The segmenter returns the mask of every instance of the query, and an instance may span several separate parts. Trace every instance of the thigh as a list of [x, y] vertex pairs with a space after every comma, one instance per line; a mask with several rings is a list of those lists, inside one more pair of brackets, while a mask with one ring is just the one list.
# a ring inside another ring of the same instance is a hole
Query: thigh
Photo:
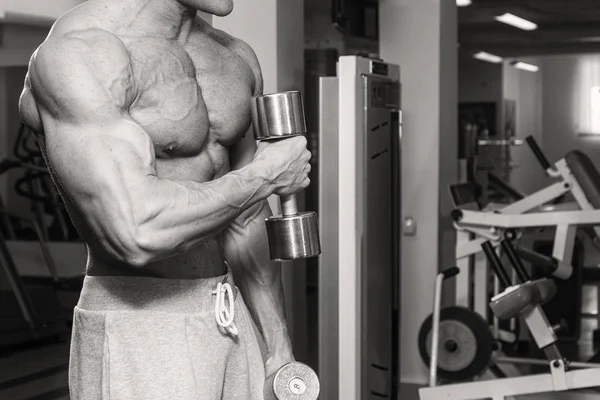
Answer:
[[187, 335], [188, 316], [181, 314], [126, 311], [128, 312], [107, 312], [106, 317], [106, 340], [104, 354], [110, 399], [125, 400], [177, 399], [186, 400], [197, 399], [200, 388], [196, 384], [190, 351], [194, 348]]
[[69, 375], [70, 400], [99, 400], [108, 398], [104, 384], [105, 367], [104, 358], [105, 332], [105, 318], [104, 313], [81, 310], [75, 307], [70, 348]]
[[[141, 400], [172, 399], [178, 400], [205, 399], [221, 399], [226, 356], [228, 351], [225, 345], [220, 348], [214, 339], [212, 348], [205, 340], [210, 333], [209, 319], [193, 315], [136, 311], [113, 311], [101, 313], [78, 310], [75, 317], [70, 374], [71, 400]], [[227, 345], [227, 340], [223, 339], [223, 344]]]
[[241, 294], [238, 294], [235, 305], [235, 317], [234, 322], [239, 332], [228, 358], [225, 376], [225, 383], [223, 389], [223, 399], [233, 399], [264, 400], [263, 388], [265, 380], [264, 365], [264, 361], [262, 356], [249, 312], [242, 298]]

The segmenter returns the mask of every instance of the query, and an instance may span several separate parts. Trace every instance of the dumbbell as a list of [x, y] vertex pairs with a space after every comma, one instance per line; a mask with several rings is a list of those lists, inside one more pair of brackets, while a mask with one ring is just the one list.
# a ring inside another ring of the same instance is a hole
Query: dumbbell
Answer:
[[280, 368], [277, 372], [266, 379], [264, 389], [264, 396], [265, 400], [316, 400], [320, 392], [320, 384], [317, 375], [311, 368], [304, 364], [299, 362], [292, 362]]
[[[280, 196], [282, 215], [266, 218], [266, 225], [271, 259], [278, 261], [291, 260], [318, 256], [321, 252], [318, 228], [318, 215], [314, 212], [299, 212], [295, 195]], [[302, 97], [298, 90], [264, 95], [253, 98], [251, 105], [252, 120], [255, 139], [259, 141], [284, 140], [288, 138], [306, 134], [306, 127]]]

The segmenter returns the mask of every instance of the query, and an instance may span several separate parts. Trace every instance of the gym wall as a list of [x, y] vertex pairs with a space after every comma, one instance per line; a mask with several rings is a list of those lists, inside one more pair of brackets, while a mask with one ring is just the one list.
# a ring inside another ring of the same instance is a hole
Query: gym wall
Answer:
[[[497, 104], [497, 119], [496, 130], [501, 133], [504, 128], [504, 99], [516, 101], [516, 137], [522, 139], [532, 134], [543, 145], [542, 128], [542, 82], [543, 70], [537, 73], [518, 70], [511, 66], [508, 61], [500, 64], [487, 63], [474, 59], [471, 53], [460, 52], [459, 61], [459, 102], [492, 102]], [[524, 192], [529, 193], [539, 189], [545, 184], [544, 175], [538, 163], [527, 146], [516, 146], [511, 149], [512, 162], [515, 168], [510, 175], [510, 184]], [[522, 61], [539, 64], [539, 60], [527, 59]]]
[[0, 3], [0, 19], [10, 22], [22, 23], [24, 22], [48, 25], [54, 22], [57, 18], [68, 10], [86, 1], [84, 0], [54, 0], [50, 1], [30, 0], [3, 0]]
[[378, 41], [369, 39], [356, 37], [344, 34], [333, 26], [332, 21], [332, 2], [320, 0], [304, 0], [304, 7], [305, 16], [304, 20], [305, 42], [305, 49], [336, 49], [339, 56], [361, 53], [368, 54], [379, 55], [379, 45]]
[[[459, 103], [469, 103], [492, 102], [498, 104], [502, 104], [503, 92], [503, 68], [502, 64], [487, 63], [474, 59], [470, 53], [459, 51]], [[497, 107], [496, 122], [497, 120], [496, 130], [499, 131], [501, 127], [502, 115], [501, 107]]]
[[[380, 57], [388, 62], [400, 65], [402, 90], [402, 217], [416, 220], [416, 229], [408, 229], [402, 237], [401, 258], [401, 343], [400, 355], [402, 384], [423, 384], [427, 382], [428, 370], [420, 360], [417, 347], [419, 327], [433, 309], [433, 288], [437, 272], [455, 264], [454, 246], [455, 232], [449, 217], [452, 206], [447, 186], [458, 179], [458, 163], [457, 108], [458, 92], [457, 29], [457, 11], [454, 2], [444, 1], [393, 0], [380, 2]], [[452, 296], [455, 283], [449, 282], [443, 296]], [[413, 398], [411, 394], [401, 393], [401, 398]]]
[[[503, 98], [516, 101], [516, 138], [523, 139], [531, 135], [543, 146], [542, 112], [543, 95], [542, 78], [544, 73], [543, 69], [536, 73], [520, 70], [513, 67], [508, 60], [503, 65]], [[527, 194], [543, 188], [548, 182], [544, 173], [528, 146], [523, 145], [511, 147], [512, 162], [514, 167], [510, 175], [510, 184]], [[536, 65], [540, 64], [540, 59], [521, 59], [519, 60]]]
[[543, 105], [543, 149], [552, 162], [564, 155], [566, 151], [573, 149], [580, 149], [585, 151], [598, 166], [600, 162], [600, 132], [595, 136], [579, 136], [579, 133], [588, 131], [591, 119], [591, 87], [600, 86], [600, 54], [588, 54], [584, 55], [571, 55], [543, 57], [541, 67], [543, 71], [543, 88], [544, 92]]

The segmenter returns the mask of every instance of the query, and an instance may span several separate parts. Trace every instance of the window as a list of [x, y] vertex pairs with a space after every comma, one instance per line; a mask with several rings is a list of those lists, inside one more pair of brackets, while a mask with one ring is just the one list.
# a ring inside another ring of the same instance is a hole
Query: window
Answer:
[[590, 105], [590, 109], [589, 133], [594, 134], [600, 134], [600, 86], [595, 86], [591, 88]]

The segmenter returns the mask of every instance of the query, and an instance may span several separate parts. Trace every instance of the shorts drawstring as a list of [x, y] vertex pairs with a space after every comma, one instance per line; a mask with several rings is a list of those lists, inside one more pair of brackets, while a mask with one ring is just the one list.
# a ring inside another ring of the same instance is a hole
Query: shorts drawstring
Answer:
[[[234, 323], [234, 316], [235, 310], [234, 306], [235, 298], [233, 290], [230, 284], [227, 282], [228, 276], [225, 276], [222, 282], [218, 283], [215, 290], [212, 293], [216, 295], [215, 308], [215, 316], [217, 324], [227, 331], [234, 337], [238, 335], [238, 331]], [[227, 307], [226, 300], [229, 302]]]

